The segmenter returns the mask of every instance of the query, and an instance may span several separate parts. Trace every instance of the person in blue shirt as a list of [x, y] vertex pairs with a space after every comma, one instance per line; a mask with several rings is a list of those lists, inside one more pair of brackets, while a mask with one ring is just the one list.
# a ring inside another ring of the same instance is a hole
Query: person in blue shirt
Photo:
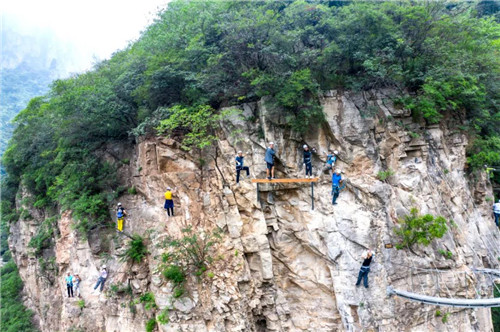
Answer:
[[336, 201], [339, 195], [340, 191], [340, 187], [342, 180], [341, 174], [341, 170], [339, 169], [337, 169], [335, 173], [332, 176], [332, 193], [333, 197], [332, 200], [332, 204], [335, 205], [337, 204]]
[[67, 277], [65, 278], [67, 289], [68, 297], [74, 297], [73, 292], [73, 277], [69, 271], [67, 274]]
[[305, 177], [308, 178], [312, 178], [312, 152], [316, 152], [315, 151], [314, 147], [311, 151], [307, 145], [303, 145], [303, 150], [304, 148], [303, 155], [303, 162], [305, 166]]
[[240, 172], [243, 171], [241, 170], [246, 171], [247, 178], [250, 174], [249, 171], [249, 167], [245, 166], [244, 165], [244, 157], [242, 153], [242, 151], [238, 151], [238, 153], [235, 159], [236, 161], [236, 182], [238, 185], [240, 177]]
[[330, 175], [330, 173], [333, 169], [335, 166], [338, 156], [338, 152], [337, 150], [333, 151], [331, 149], [328, 153], [324, 153], [326, 154], [326, 160], [325, 165], [322, 170], [322, 172], [321, 174], [325, 172], [327, 170]]
[[274, 170], [274, 156], [275, 158], [274, 143], [270, 142], [265, 154], [265, 160], [267, 167], [266, 171], [267, 177], [267, 179], [271, 180], [271, 178], [275, 179]]

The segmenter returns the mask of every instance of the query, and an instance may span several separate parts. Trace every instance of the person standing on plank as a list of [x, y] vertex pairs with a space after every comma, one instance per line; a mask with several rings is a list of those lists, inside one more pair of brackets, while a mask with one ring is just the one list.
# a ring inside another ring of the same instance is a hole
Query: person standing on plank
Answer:
[[74, 297], [73, 290], [73, 277], [69, 271], [67, 274], [67, 277], [65, 278], [67, 289], [68, 297]]
[[312, 148], [312, 151], [311, 151], [307, 145], [303, 145], [303, 150], [304, 148], [303, 155], [303, 162], [305, 166], [305, 177], [308, 178], [312, 178], [312, 152], [314, 152], [315, 152], [315, 148]]
[[373, 257], [373, 253], [369, 247], [366, 253], [365, 251], [361, 257], [363, 260], [363, 262], [359, 272], [358, 277], [356, 284], [356, 287], [360, 285], [362, 279], [363, 279], [363, 283], [365, 288], [369, 288], [368, 283], [368, 275], [370, 271], [370, 265], [372, 261]]
[[275, 150], [274, 152], [274, 143], [270, 142], [265, 154], [265, 160], [267, 168], [266, 172], [267, 176], [267, 179], [271, 180], [271, 178], [275, 180], [275, 176], [274, 171], [275, 171], [274, 164]]
[[340, 186], [342, 182], [341, 171], [340, 169], [337, 169], [335, 173], [332, 176], [332, 204], [335, 205], [337, 204], [336, 201], [339, 195], [340, 191]]
[[123, 208], [122, 203], [118, 203], [117, 206], [117, 229], [119, 232], [123, 232], [123, 228], [124, 218], [127, 214], [126, 210]]
[[237, 185], [239, 182], [241, 170], [246, 171], [246, 174], [247, 178], [250, 174], [249, 171], [249, 167], [244, 166], [244, 157], [242, 153], [242, 151], [238, 151], [238, 153], [235, 159], [236, 161], [236, 181]]
[[174, 216], [174, 203], [172, 197], [172, 189], [169, 187], [167, 187], [167, 190], [164, 195], [165, 199], [164, 208], [167, 212], [167, 215], [170, 216]]

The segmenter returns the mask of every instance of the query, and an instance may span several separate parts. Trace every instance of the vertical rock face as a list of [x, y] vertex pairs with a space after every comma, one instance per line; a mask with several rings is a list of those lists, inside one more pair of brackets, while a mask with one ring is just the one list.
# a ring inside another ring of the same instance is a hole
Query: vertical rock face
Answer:
[[[63, 213], [57, 222], [57, 235], [54, 248], [43, 253], [44, 258], [54, 257], [58, 271], [48, 269], [30, 253], [29, 241], [45, 217], [44, 212], [31, 208], [31, 219], [22, 219], [11, 227], [10, 246], [25, 284], [26, 304], [36, 312], [36, 319], [43, 331], [140, 331], [155, 312], [134, 301], [146, 292], [153, 292], [158, 310], [169, 308], [169, 322], [156, 327], [162, 331], [287, 331], [436, 330], [491, 331], [489, 309], [440, 309], [447, 314], [447, 322], [436, 316], [436, 307], [387, 296], [387, 286], [434, 296], [473, 298], [477, 291], [488, 297], [492, 285], [470, 271], [472, 267], [498, 267], [499, 234], [490, 218], [490, 206], [484, 199], [491, 190], [486, 180], [480, 179], [472, 186], [464, 174], [466, 135], [454, 129], [454, 119], [449, 119], [446, 126], [424, 127], [411, 119], [406, 111], [397, 109], [390, 100], [390, 91], [357, 94], [329, 91], [322, 100], [327, 123], [302, 137], [287, 130], [267, 111], [265, 103], [241, 105], [243, 116], [256, 122], [227, 119], [219, 136], [217, 164], [207, 159], [201, 168], [198, 156], [182, 151], [178, 142], [168, 139], [149, 139], [139, 142], [132, 151], [122, 147], [111, 147], [112, 155], [131, 159], [130, 165], [118, 170], [123, 186], [136, 188], [137, 194], [119, 197], [128, 212], [124, 231], [147, 236], [148, 258], [140, 264], [123, 263], [118, 257], [125, 250], [128, 238], [105, 229], [94, 230], [86, 239], [75, 236], [70, 212]], [[215, 261], [209, 266], [211, 277], [189, 279], [185, 296], [175, 299], [172, 295], [172, 285], [165, 280], [158, 269], [166, 235], [177, 236], [189, 224], [196, 230], [210, 230], [217, 226], [225, 230], [222, 241], [214, 250]], [[309, 184], [262, 185], [258, 198], [255, 185], [245, 178], [235, 185], [234, 157], [237, 150], [243, 150], [253, 178], [263, 178], [265, 174], [264, 152], [267, 140], [277, 142], [277, 177], [290, 178], [303, 177], [301, 146], [305, 143], [318, 149], [313, 158], [313, 172], [321, 178], [314, 188], [315, 209], [311, 210], [311, 188]], [[397, 242], [391, 229], [413, 208], [453, 220], [456, 225], [443, 238], [415, 252], [385, 248], [385, 244]], [[338, 205], [331, 205], [329, 174], [320, 174], [328, 148], [341, 151], [337, 167], [343, 170], [347, 185], [339, 196]], [[368, 247], [376, 251], [369, 278], [370, 289], [354, 287], [361, 262], [360, 255]], [[67, 298], [64, 277], [69, 271], [81, 274], [84, 308], [76, 299]], [[174, 188], [175, 217], [168, 219], [163, 209], [163, 194], [167, 186]], [[108, 265], [107, 292], [100, 295], [91, 292], [103, 263]], [[377, 173], [391, 169], [395, 173], [384, 181], [377, 179]], [[452, 259], [446, 259], [438, 250], [453, 252]], [[109, 214], [115, 219], [112, 207]], [[239, 130], [237, 136], [230, 133]]]

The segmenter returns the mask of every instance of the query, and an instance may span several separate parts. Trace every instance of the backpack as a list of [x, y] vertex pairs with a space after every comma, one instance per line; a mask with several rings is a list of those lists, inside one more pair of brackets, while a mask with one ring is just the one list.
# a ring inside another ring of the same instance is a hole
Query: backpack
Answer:
[[117, 218], [122, 218], [123, 216], [123, 209], [121, 208], [117, 210]]

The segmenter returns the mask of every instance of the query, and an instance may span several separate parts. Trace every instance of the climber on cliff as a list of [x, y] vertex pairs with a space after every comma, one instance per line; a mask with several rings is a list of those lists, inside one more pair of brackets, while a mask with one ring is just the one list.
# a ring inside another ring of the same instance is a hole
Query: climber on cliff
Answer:
[[368, 283], [368, 275], [370, 271], [370, 265], [372, 261], [373, 257], [373, 252], [368, 247], [367, 251], [364, 252], [361, 257], [363, 260], [363, 262], [359, 272], [358, 277], [356, 284], [356, 287], [360, 285], [362, 279], [363, 279], [363, 283], [365, 288], [369, 288]]
[[337, 204], [336, 201], [339, 195], [341, 187], [340, 189], [340, 187], [342, 183], [341, 170], [339, 169], [338, 168], [332, 176], [332, 204], [335, 205]]
[[73, 292], [73, 277], [69, 271], [65, 279], [67, 288], [68, 297], [74, 297]]
[[173, 218], [174, 214], [174, 204], [172, 196], [172, 189], [169, 187], [167, 187], [167, 190], [164, 195], [165, 199], [164, 208], [167, 212], [167, 214], [170, 218], [171, 215]]
[[123, 206], [122, 207], [122, 203], [118, 203], [117, 206], [117, 229], [119, 232], [123, 232], [123, 228], [124, 218], [127, 214], [127, 213]]
[[335, 166], [338, 156], [338, 151], [336, 150], [332, 151], [331, 149], [327, 154], [325, 151], [326, 157], [326, 161], [324, 166], [321, 172], [321, 174], [325, 172], [327, 170], [330, 175], [330, 173], [333, 169]]
[[74, 290], [76, 294], [77, 297], [81, 297], [80, 290], [80, 285], [81, 279], [79, 275], [77, 274], [75, 274], [73, 278]]
[[274, 165], [274, 156], [275, 158], [274, 143], [270, 142], [265, 154], [265, 160], [267, 167], [266, 173], [267, 175], [267, 179], [271, 180], [272, 179], [270, 178], [275, 179], [274, 170], [275, 170]]
[[303, 145], [303, 163], [305, 167], [305, 178], [312, 178], [312, 152], [313, 152], [317, 151], [313, 147], [311, 151], [307, 145]]
[[493, 204], [493, 210], [495, 221], [497, 227], [500, 226], [499, 224], [500, 218], [500, 198], [497, 203]]
[[242, 151], [238, 151], [238, 153], [235, 159], [236, 161], [236, 181], [237, 185], [239, 182], [241, 170], [246, 171], [246, 175], [248, 178], [250, 174], [249, 171], [249, 167], [245, 166], [244, 165], [244, 157]]
[[104, 285], [105, 282], [108, 274], [106, 265], [103, 265], [103, 266], [101, 270], [100, 275], [96, 284], [94, 288], [94, 292], [100, 285], [100, 292], [102, 292]]

